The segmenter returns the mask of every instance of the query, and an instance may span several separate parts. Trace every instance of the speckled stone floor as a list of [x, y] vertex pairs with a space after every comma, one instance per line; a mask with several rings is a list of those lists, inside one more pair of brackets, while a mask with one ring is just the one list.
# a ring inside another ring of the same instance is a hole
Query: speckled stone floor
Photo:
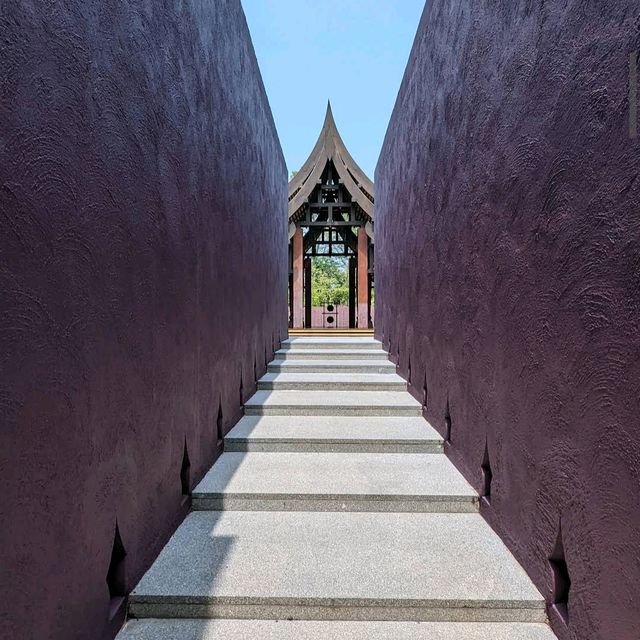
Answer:
[[193, 491], [193, 509], [129, 597], [129, 620], [118, 640], [314, 640], [318, 639], [373, 640], [551, 640], [555, 637], [546, 624], [545, 601], [520, 566], [478, 512], [478, 495], [443, 454], [441, 436], [421, 417], [421, 407], [394, 372], [379, 342], [370, 337], [294, 337], [284, 343], [252, 398], [245, 403], [245, 416], [225, 438], [225, 452]]

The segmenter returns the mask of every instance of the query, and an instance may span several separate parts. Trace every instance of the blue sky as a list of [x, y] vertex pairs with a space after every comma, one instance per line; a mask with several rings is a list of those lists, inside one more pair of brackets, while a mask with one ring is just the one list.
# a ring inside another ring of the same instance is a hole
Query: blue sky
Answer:
[[346, 145], [357, 162], [372, 179], [377, 160], [424, 4], [423, 0], [247, 0], [242, 1], [289, 171], [299, 169], [309, 154], [318, 136], [325, 114], [327, 99], [331, 100], [334, 117]]

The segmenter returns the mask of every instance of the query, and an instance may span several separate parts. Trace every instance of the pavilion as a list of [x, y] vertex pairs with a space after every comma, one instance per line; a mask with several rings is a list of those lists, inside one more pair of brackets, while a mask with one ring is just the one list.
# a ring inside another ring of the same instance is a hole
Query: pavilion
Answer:
[[318, 139], [309, 157], [289, 183], [288, 208], [289, 232], [289, 323], [292, 328], [311, 328], [312, 290], [311, 259], [317, 256], [344, 257], [348, 258], [349, 288], [349, 327], [365, 329], [372, 327], [371, 303], [374, 280], [374, 185], [350, 155], [336, 127], [330, 104], [328, 104], [325, 120]]

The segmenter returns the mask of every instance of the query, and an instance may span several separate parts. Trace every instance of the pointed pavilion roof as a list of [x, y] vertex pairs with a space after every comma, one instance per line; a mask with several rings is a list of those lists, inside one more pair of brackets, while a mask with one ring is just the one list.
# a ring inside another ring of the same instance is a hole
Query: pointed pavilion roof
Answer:
[[289, 183], [289, 194], [288, 215], [290, 219], [305, 205], [313, 190], [317, 186], [328, 161], [332, 161], [340, 180], [344, 184], [352, 199], [373, 223], [374, 216], [374, 184], [357, 164], [348, 151], [337, 129], [329, 101], [324, 123], [318, 139], [309, 157], [302, 167]]

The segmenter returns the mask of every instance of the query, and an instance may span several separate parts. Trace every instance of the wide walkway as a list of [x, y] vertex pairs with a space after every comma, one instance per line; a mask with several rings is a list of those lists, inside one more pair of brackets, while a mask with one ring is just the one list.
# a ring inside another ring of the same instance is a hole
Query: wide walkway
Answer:
[[193, 509], [129, 598], [130, 621], [120, 635], [119, 640], [332, 640], [551, 640], [555, 637], [547, 627], [544, 600], [505, 546], [478, 514], [478, 495], [442, 453], [442, 438], [422, 417], [422, 406], [412, 397], [379, 343], [370, 337], [314, 338], [294, 337], [285, 342], [245, 408], [245, 415], [225, 438], [225, 452], [193, 492]]

